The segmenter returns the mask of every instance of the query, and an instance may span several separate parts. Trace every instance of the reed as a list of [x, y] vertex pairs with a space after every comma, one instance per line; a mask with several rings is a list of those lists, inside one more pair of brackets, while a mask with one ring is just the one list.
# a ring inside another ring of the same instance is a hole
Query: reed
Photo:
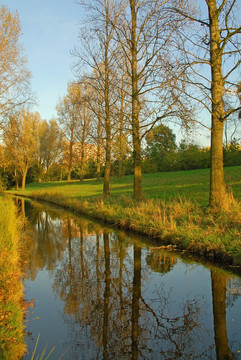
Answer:
[[37, 352], [37, 348], [40, 336], [40, 333], [37, 338], [33, 352], [31, 356], [31, 360], [48, 360], [51, 355], [53, 352], [55, 348], [55, 347], [52, 348], [49, 353], [46, 354], [47, 348], [47, 344], [44, 349], [41, 353], [41, 354], [38, 355], [36, 352]]

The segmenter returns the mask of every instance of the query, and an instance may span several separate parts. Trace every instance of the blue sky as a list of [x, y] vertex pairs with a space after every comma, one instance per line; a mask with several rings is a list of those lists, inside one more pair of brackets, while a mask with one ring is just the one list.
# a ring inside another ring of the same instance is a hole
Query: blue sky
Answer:
[[70, 53], [73, 48], [78, 45], [78, 23], [81, 17], [81, 7], [75, 3], [75, 0], [3, 0], [0, 5], [6, 5], [12, 12], [17, 10], [21, 21], [23, 35], [22, 40], [28, 61], [28, 67], [32, 74], [32, 89], [36, 93], [38, 100], [38, 104], [34, 110], [39, 111], [42, 118], [48, 120], [56, 116], [56, 112], [55, 108], [59, 98], [65, 94], [67, 87], [67, 82], [73, 79], [73, 75], [71, 69], [74, 60]]

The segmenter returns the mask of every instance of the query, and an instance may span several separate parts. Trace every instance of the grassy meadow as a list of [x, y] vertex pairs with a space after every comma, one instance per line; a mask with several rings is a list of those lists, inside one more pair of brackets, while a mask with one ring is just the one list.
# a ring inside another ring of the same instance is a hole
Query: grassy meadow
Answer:
[[[195, 201], [202, 206], [207, 206], [209, 195], [209, 169], [204, 169], [200, 170], [196, 170], [156, 173], [143, 175], [143, 191], [145, 199], [173, 200], [180, 197], [184, 197]], [[57, 193], [71, 198], [75, 198], [80, 200], [84, 198], [88, 199], [102, 195], [102, 191], [103, 183], [102, 179], [98, 181], [94, 179], [90, 179], [82, 182], [76, 181], [69, 182], [63, 181], [40, 183], [29, 183], [24, 191], [19, 190], [17, 194], [22, 194], [26, 196], [31, 196], [33, 192], [38, 191], [52, 193]], [[227, 185], [232, 191], [235, 198], [241, 199], [241, 166], [225, 167], [225, 177]], [[111, 197], [118, 197], [122, 195], [131, 197], [133, 192], [133, 175], [124, 176], [123, 180], [118, 180], [113, 176], [111, 180]], [[15, 189], [9, 192], [16, 192]]]
[[[133, 176], [127, 176], [121, 181], [113, 177], [111, 181], [111, 196], [105, 200], [102, 196], [102, 180], [97, 181], [94, 179], [90, 180], [66, 182], [33, 183], [28, 185], [24, 191], [19, 190], [17, 194], [26, 196], [60, 205], [78, 213], [86, 214], [112, 224], [159, 239], [161, 244], [171, 244], [183, 249], [209, 257], [237, 266], [241, 266], [241, 166], [225, 168], [225, 175], [227, 186], [233, 194], [226, 198], [226, 208], [220, 212], [216, 212], [208, 208], [209, 188], [209, 169], [147, 174], [143, 175], [143, 189], [144, 199], [140, 202], [134, 201], [132, 197], [133, 187]], [[13, 189], [11, 193], [17, 193]]]

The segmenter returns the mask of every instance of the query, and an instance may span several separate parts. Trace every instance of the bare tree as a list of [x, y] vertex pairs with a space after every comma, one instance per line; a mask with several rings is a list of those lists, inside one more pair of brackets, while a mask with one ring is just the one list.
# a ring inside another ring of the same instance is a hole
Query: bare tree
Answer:
[[[211, 162], [210, 185], [210, 205], [219, 208], [225, 204], [227, 197], [224, 179], [223, 164], [223, 133], [225, 121], [235, 112], [241, 109], [237, 96], [238, 90], [237, 79], [240, 79], [241, 29], [239, 20], [240, 2], [235, 0], [230, 1], [226, 0], [203, 0], [201, 9], [198, 13], [193, 11], [184, 10], [177, 7], [172, 9], [178, 14], [182, 15], [184, 20], [187, 19], [193, 23], [193, 28], [190, 28], [188, 32], [180, 32], [182, 39], [182, 44], [178, 42], [178, 50], [182, 49], [181, 56], [181, 62], [186, 64], [185, 90], [189, 97], [193, 101], [198, 101], [202, 108], [208, 111], [211, 116]], [[227, 94], [232, 95], [232, 106], [228, 108], [224, 109], [224, 98]], [[192, 9], [191, 2], [187, 1], [186, 9]]]
[[130, 94], [130, 85], [126, 68], [120, 68], [116, 75], [118, 79], [118, 82], [115, 90], [117, 101], [115, 105], [116, 119], [114, 142], [114, 154], [118, 161], [118, 165], [117, 174], [118, 179], [122, 179], [124, 174], [123, 163], [124, 157], [129, 149], [129, 139], [131, 132], [130, 124], [131, 122], [131, 108], [130, 103], [131, 99]]
[[23, 49], [20, 41], [21, 31], [21, 24], [17, 13], [11, 13], [4, 5], [0, 9], [0, 128], [4, 127], [8, 121], [9, 116], [15, 112], [17, 108], [21, 108], [25, 103], [30, 101], [32, 97], [29, 84], [30, 74], [26, 67], [26, 60], [23, 54]]
[[79, 122], [77, 130], [77, 139], [80, 144], [80, 167], [79, 172], [80, 180], [82, 180], [84, 175], [84, 168], [86, 156], [85, 149], [86, 151], [86, 143], [88, 139], [89, 135], [90, 126], [92, 118], [91, 117], [91, 109], [89, 108], [89, 104], [88, 99], [90, 98], [91, 94], [91, 89], [84, 75], [79, 81], [78, 83], [79, 93], [79, 98], [81, 105], [79, 109]]
[[98, 181], [101, 175], [101, 165], [103, 162], [103, 157], [105, 125], [105, 117], [103, 113], [104, 103], [104, 97], [102, 91], [102, 87], [97, 73], [95, 71], [94, 74], [91, 78], [89, 86], [88, 96], [86, 98], [87, 106], [91, 113], [91, 120], [88, 133], [89, 138], [91, 143], [94, 143], [96, 146], [96, 175]]
[[73, 150], [74, 144], [77, 138], [77, 132], [80, 120], [80, 109], [82, 105], [81, 100], [81, 90], [79, 85], [75, 83], [69, 83], [68, 85], [67, 94], [63, 98], [59, 100], [57, 107], [58, 118], [61, 128], [66, 139], [65, 149], [64, 156], [67, 163], [67, 180], [70, 181], [71, 179], [71, 172], [74, 166], [76, 158]]
[[97, 0], [93, 1], [82, 1], [77, 3], [81, 4], [88, 12], [87, 18], [85, 18], [80, 30], [80, 37], [81, 46], [80, 50], [75, 49], [74, 54], [79, 59], [75, 69], [82, 72], [83, 66], [87, 66], [91, 70], [90, 81], [93, 74], [98, 77], [99, 88], [101, 92], [101, 96], [104, 101], [104, 112], [105, 146], [105, 167], [103, 191], [104, 196], [108, 196], [110, 192], [111, 151], [112, 127], [111, 115], [112, 105], [111, 95], [115, 80], [113, 69], [113, 64], [115, 63], [116, 49], [114, 39], [114, 25], [118, 18], [120, 11], [120, 2], [113, 0]]
[[171, 48], [174, 35], [178, 27], [183, 25], [180, 21], [180, 17], [171, 18], [167, 6], [168, 1], [152, 0], [128, 0], [118, 22], [115, 26], [117, 40], [121, 46], [123, 55], [123, 63], [119, 62], [120, 67], [125, 67], [130, 79], [131, 89], [130, 93], [132, 110], [131, 125], [133, 148], [134, 170], [134, 198], [138, 200], [142, 199], [142, 180], [141, 157], [141, 142], [147, 132], [153, 127], [156, 122], [168, 117], [186, 116], [186, 108], [179, 98], [181, 92], [177, 93], [173, 89], [177, 89], [176, 80], [173, 74], [181, 73], [174, 52], [171, 59]]

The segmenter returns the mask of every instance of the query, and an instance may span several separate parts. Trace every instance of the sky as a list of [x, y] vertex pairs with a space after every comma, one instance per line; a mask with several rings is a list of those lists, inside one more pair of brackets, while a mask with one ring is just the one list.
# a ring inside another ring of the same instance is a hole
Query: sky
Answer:
[[[80, 5], [76, 4], [76, 0], [1, 0], [0, 5], [6, 5], [11, 12], [18, 12], [22, 28], [22, 40], [28, 62], [28, 67], [32, 74], [31, 82], [33, 91], [36, 93], [37, 101], [37, 105], [33, 110], [39, 112], [42, 119], [47, 120], [57, 117], [56, 108], [59, 98], [65, 96], [67, 89], [67, 83], [75, 78], [74, 77], [71, 68], [75, 60], [70, 53], [78, 44], [78, 27], [83, 11]], [[201, 145], [209, 146], [209, 134], [201, 135], [200, 133], [196, 135], [195, 141]], [[179, 128], [172, 128], [177, 136], [177, 140], [179, 143], [183, 136]]]
[[2, 0], [0, 5], [5, 5], [12, 12], [18, 12], [21, 23], [23, 36], [22, 40], [28, 62], [28, 68], [32, 74], [32, 88], [37, 97], [37, 105], [33, 110], [38, 111], [43, 119], [48, 120], [56, 116], [56, 107], [59, 97], [63, 97], [66, 93], [68, 81], [74, 80], [71, 68], [74, 60], [70, 53], [73, 48], [78, 45], [78, 24], [81, 18], [81, 6], [77, 5], [75, 0]]

